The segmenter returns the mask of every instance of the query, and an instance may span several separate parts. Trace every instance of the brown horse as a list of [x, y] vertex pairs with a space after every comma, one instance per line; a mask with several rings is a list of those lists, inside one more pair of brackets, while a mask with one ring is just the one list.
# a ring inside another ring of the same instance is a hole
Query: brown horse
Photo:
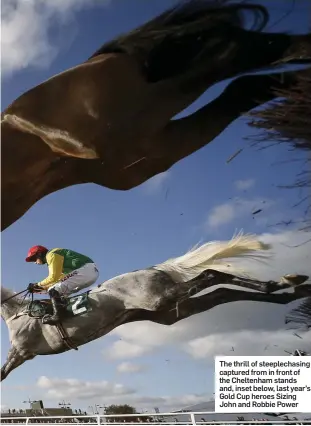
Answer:
[[[261, 32], [270, 18], [267, 11], [262, 5], [230, 4], [225, 0], [189, 0], [167, 11], [139, 28], [104, 45], [87, 61], [49, 79], [19, 97], [2, 113], [2, 230], [15, 222], [37, 201], [50, 193], [75, 184], [91, 182], [114, 189], [125, 190], [135, 187], [153, 176], [170, 168], [173, 164], [209, 143], [242, 113], [276, 96], [270, 90], [271, 84], [284, 85], [267, 76], [242, 77], [234, 82], [216, 99], [191, 115], [177, 120], [171, 119], [191, 104], [214, 83], [233, 76], [278, 62], [307, 57], [306, 47], [310, 42], [310, 35], [294, 36]], [[253, 25], [249, 30], [244, 21], [243, 12], [253, 18]]]

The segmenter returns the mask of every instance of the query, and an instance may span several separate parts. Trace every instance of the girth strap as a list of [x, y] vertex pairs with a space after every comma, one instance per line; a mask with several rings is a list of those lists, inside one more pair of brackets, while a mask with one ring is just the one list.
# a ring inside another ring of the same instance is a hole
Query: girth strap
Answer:
[[59, 323], [55, 325], [59, 334], [61, 338], [67, 346], [69, 349], [78, 350], [78, 347], [76, 347], [66, 333], [61, 323]]

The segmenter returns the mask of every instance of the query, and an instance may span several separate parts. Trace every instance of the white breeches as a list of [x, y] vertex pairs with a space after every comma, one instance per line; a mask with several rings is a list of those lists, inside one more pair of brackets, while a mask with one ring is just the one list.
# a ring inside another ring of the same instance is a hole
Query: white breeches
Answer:
[[54, 289], [64, 296], [70, 295], [90, 286], [95, 283], [99, 275], [98, 269], [94, 263], [89, 263], [79, 268], [64, 276], [64, 278], [50, 287], [48, 290]]

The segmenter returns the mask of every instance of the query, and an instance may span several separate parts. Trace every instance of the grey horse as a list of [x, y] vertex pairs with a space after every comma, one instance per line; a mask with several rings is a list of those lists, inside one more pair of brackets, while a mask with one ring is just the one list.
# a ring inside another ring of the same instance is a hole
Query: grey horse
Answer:
[[[270, 247], [258, 241], [254, 236], [239, 234], [230, 241], [210, 242], [191, 250], [184, 255], [149, 268], [128, 273], [112, 278], [89, 292], [89, 302], [92, 309], [81, 316], [66, 318], [62, 321], [62, 326], [69, 339], [78, 347], [107, 334], [119, 325], [135, 321], [147, 320], [166, 325], [171, 325], [183, 319], [225, 303], [244, 300], [286, 304], [310, 294], [310, 286], [296, 286], [309, 277], [301, 276], [287, 276], [278, 283], [273, 281], [263, 282], [250, 278], [246, 272], [226, 260], [244, 257], [256, 259], [270, 257], [262, 251]], [[1, 370], [1, 380], [7, 377], [10, 372], [22, 364], [38, 355], [50, 355], [64, 352], [70, 349], [59, 334], [57, 327], [44, 324], [38, 319], [30, 317], [27, 313], [28, 301], [21, 298], [12, 291], [2, 287], [1, 296], [1, 315], [8, 326], [11, 345], [6, 361]], [[219, 284], [231, 284], [258, 291], [247, 291], [221, 287], [202, 295], [197, 293]], [[290, 287], [296, 284], [295, 291], [290, 293], [270, 294], [278, 290]]]

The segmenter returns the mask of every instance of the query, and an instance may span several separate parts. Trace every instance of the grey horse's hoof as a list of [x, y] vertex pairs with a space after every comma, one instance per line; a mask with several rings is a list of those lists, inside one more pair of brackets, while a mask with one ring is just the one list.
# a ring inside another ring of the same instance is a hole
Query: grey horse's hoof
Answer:
[[280, 284], [287, 284], [293, 286], [297, 286], [303, 284], [309, 277], [305, 275], [287, 274], [282, 277], [280, 281]]
[[4, 369], [5, 368], [1, 368], [0, 378], [0, 382], [5, 379], [7, 375]]

